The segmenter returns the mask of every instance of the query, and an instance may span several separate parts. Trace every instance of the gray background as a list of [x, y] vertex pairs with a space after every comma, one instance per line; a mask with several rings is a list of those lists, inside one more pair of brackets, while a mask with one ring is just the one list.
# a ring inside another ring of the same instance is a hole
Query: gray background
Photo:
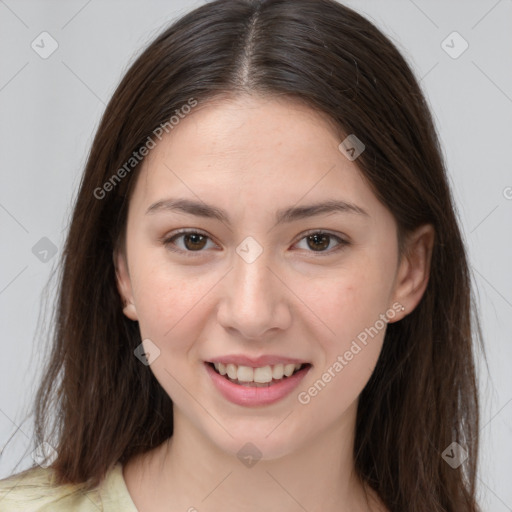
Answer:
[[[1, 247], [0, 276], [0, 315], [3, 355], [0, 359], [0, 449], [10, 442], [0, 457], [0, 478], [30, 465], [31, 418], [22, 423], [40, 374], [40, 359], [45, 353], [38, 319], [41, 305], [48, 302], [41, 293], [60, 255], [73, 200], [92, 139], [105, 105], [122, 75], [139, 51], [177, 16], [204, 2], [175, 1], [40, 1], [0, 0], [0, 139], [1, 143], [0, 204]], [[512, 390], [510, 377], [512, 314], [512, 274], [509, 268], [512, 257], [512, 175], [509, 152], [512, 142], [512, 0], [448, 1], [406, 0], [366, 0], [345, 2], [369, 18], [395, 41], [415, 70], [430, 103], [441, 139], [468, 248], [488, 356], [488, 369], [480, 354], [478, 360], [483, 408], [482, 421], [482, 454], [479, 487], [483, 509], [493, 512], [512, 511], [512, 489], [510, 485], [512, 445]], [[59, 44], [55, 52], [44, 60], [31, 46], [34, 40], [40, 53], [51, 49], [49, 36], [38, 36], [45, 30]], [[449, 35], [456, 30], [470, 47], [455, 59], [464, 42]]]

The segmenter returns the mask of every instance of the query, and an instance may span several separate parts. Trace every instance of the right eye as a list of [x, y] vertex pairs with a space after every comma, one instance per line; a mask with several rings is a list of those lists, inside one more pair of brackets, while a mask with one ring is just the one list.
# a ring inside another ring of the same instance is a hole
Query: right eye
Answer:
[[[174, 252], [184, 253], [188, 256], [186, 253], [200, 252], [204, 252], [203, 249], [207, 246], [207, 241], [211, 239], [205, 234], [196, 230], [190, 230], [179, 230], [163, 240], [163, 244], [170, 250]], [[183, 245], [180, 247], [174, 242], [181, 239]]]

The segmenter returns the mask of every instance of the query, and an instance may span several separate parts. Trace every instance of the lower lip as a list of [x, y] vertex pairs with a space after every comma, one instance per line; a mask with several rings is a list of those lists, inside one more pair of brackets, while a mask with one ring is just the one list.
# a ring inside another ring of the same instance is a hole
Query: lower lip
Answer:
[[289, 377], [283, 379], [279, 382], [273, 384], [267, 387], [251, 387], [235, 384], [219, 374], [207, 363], [205, 363], [206, 369], [216, 387], [225, 398], [233, 403], [243, 406], [255, 406], [268, 405], [276, 402], [282, 399], [291, 393], [298, 385], [311, 368], [310, 364]]

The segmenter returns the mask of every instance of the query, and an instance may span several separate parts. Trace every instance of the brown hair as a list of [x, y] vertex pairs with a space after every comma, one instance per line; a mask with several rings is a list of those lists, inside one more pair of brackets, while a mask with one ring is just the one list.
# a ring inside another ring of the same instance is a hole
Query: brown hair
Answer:
[[[475, 487], [478, 452], [478, 400], [472, 340], [481, 338], [479, 323], [474, 311], [468, 264], [437, 136], [428, 107], [414, 74], [392, 42], [364, 17], [332, 0], [218, 0], [200, 7], [181, 18], [155, 39], [127, 71], [106, 109], [88, 157], [63, 254], [51, 355], [35, 403], [37, 444], [48, 441], [59, 453], [52, 465], [60, 483], [85, 483], [89, 488], [96, 485], [112, 465], [159, 445], [173, 433], [172, 402], [150, 371], [132, 353], [141, 342], [138, 324], [126, 318], [117, 288], [113, 253], [124, 233], [128, 202], [139, 165], [135, 166], [98, 199], [98, 190], [145, 144], [149, 136], [192, 98], [201, 105], [218, 96], [248, 93], [293, 98], [328, 116], [344, 135], [354, 134], [367, 146], [356, 163], [379, 199], [394, 214], [401, 240], [410, 231], [427, 222], [436, 228], [429, 284], [417, 308], [399, 322], [389, 324], [378, 363], [359, 400], [354, 454], [357, 473], [378, 493], [390, 511], [441, 512], [477, 511]], [[455, 440], [470, 453], [464, 464], [454, 469], [440, 455]]]

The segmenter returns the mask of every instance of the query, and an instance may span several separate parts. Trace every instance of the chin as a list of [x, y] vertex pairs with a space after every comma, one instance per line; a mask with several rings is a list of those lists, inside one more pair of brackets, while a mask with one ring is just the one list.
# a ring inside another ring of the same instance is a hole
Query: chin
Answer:
[[277, 420], [273, 418], [267, 422], [254, 422], [254, 417], [246, 422], [241, 422], [238, 426], [226, 427], [228, 434], [222, 429], [209, 439], [223, 452], [241, 460], [247, 457], [260, 460], [275, 460], [283, 457], [293, 452], [299, 448], [301, 444], [301, 440], [290, 434], [290, 428], [285, 428], [283, 425], [276, 427], [282, 420]]

